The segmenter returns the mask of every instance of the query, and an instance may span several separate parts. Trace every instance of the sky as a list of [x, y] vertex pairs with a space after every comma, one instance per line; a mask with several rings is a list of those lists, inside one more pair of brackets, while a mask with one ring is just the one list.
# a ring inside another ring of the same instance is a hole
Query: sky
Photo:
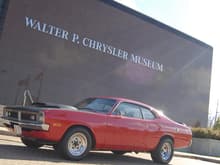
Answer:
[[[216, 113], [216, 110], [220, 116], [220, 85], [218, 84], [220, 81], [220, 22], [219, 20], [220, 12], [219, 8], [220, 4], [220, 0], [115, 0], [133, 9], [157, 20], [176, 29], [204, 42], [213, 47], [213, 52], [212, 73], [210, 94], [209, 115], [213, 117]], [[219, 99], [219, 106], [216, 105]]]

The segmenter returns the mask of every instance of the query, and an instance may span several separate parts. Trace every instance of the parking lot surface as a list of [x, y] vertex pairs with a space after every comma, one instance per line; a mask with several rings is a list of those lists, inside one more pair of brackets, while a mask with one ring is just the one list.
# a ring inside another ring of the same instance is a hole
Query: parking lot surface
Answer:
[[[39, 149], [31, 149], [26, 147], [21, 143], [19, 138], [14, 136], [0, 135], [0, 164], [3, 165], [53, 165], [57, 164], [68, 165], [72, 164], [81, 165], [98, 165], [96, 164], [103, 165], [157, 165], [153, 163], [150, 157], [150, 154], [144, 153], [134, 154], [136, 153], [128, 153], [123, 156], [116, 156], [109, 152], [98, 152], [94, 151], [89, 154], [86, 158], [80, 161], [69, 161], [64, 159], [55, 151], [51, 147], [47, 146], [43, 147]], [[194, 159], [178, 157], [174, 156], [173, 160], [169, 163], [172, 165], [184, 165], [188, 164], [201, 165], [217, 165], [217, 163], [213, 163]]]

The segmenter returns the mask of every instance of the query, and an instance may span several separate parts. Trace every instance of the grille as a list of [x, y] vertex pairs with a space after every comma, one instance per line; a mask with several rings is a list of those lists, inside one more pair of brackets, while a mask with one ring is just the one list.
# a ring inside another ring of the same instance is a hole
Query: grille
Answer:
[[37, 118], [36, 114], [32, 113], [25, 113], [21, 112], [21, 120], [30, 121], [36, 121]]
[[18, 112], [12, 111], [8, 111], [7, 114], [8, 117], [11, 118], [18, 119]]
[[17, 121], [24, 121], [26, 122], [31, 121], [29, 122], [33, 121], [37, 121], [37, 113], [32, 112], [18, 111], [13, 110], [9, 109], [6, 109], [4, 113], [4, 116], [12, 120]]

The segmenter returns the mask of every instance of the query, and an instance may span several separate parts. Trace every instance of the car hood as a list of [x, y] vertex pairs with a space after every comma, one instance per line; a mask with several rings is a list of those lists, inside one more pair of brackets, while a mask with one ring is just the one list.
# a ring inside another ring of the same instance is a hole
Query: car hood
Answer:
[[5, 109], [23, 110], [24, 111], [38, 111], [42, 109], [53, 110], [57, 109], [68, 110], [77, 110], [77, 108], [76, 107], [62, 104], [49, 103], [35, 102], [30, 105], [24, 106], [18, 105], [10, 106], [6, 106]]

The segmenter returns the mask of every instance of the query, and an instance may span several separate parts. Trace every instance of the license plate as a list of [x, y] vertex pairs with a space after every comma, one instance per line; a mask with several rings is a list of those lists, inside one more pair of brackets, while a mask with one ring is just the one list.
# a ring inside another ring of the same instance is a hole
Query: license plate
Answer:
[[20, 126], [18, 125], [14, 125], [14, 131], [16, 135], [21, 135], [22, 134], [22, 130]]

